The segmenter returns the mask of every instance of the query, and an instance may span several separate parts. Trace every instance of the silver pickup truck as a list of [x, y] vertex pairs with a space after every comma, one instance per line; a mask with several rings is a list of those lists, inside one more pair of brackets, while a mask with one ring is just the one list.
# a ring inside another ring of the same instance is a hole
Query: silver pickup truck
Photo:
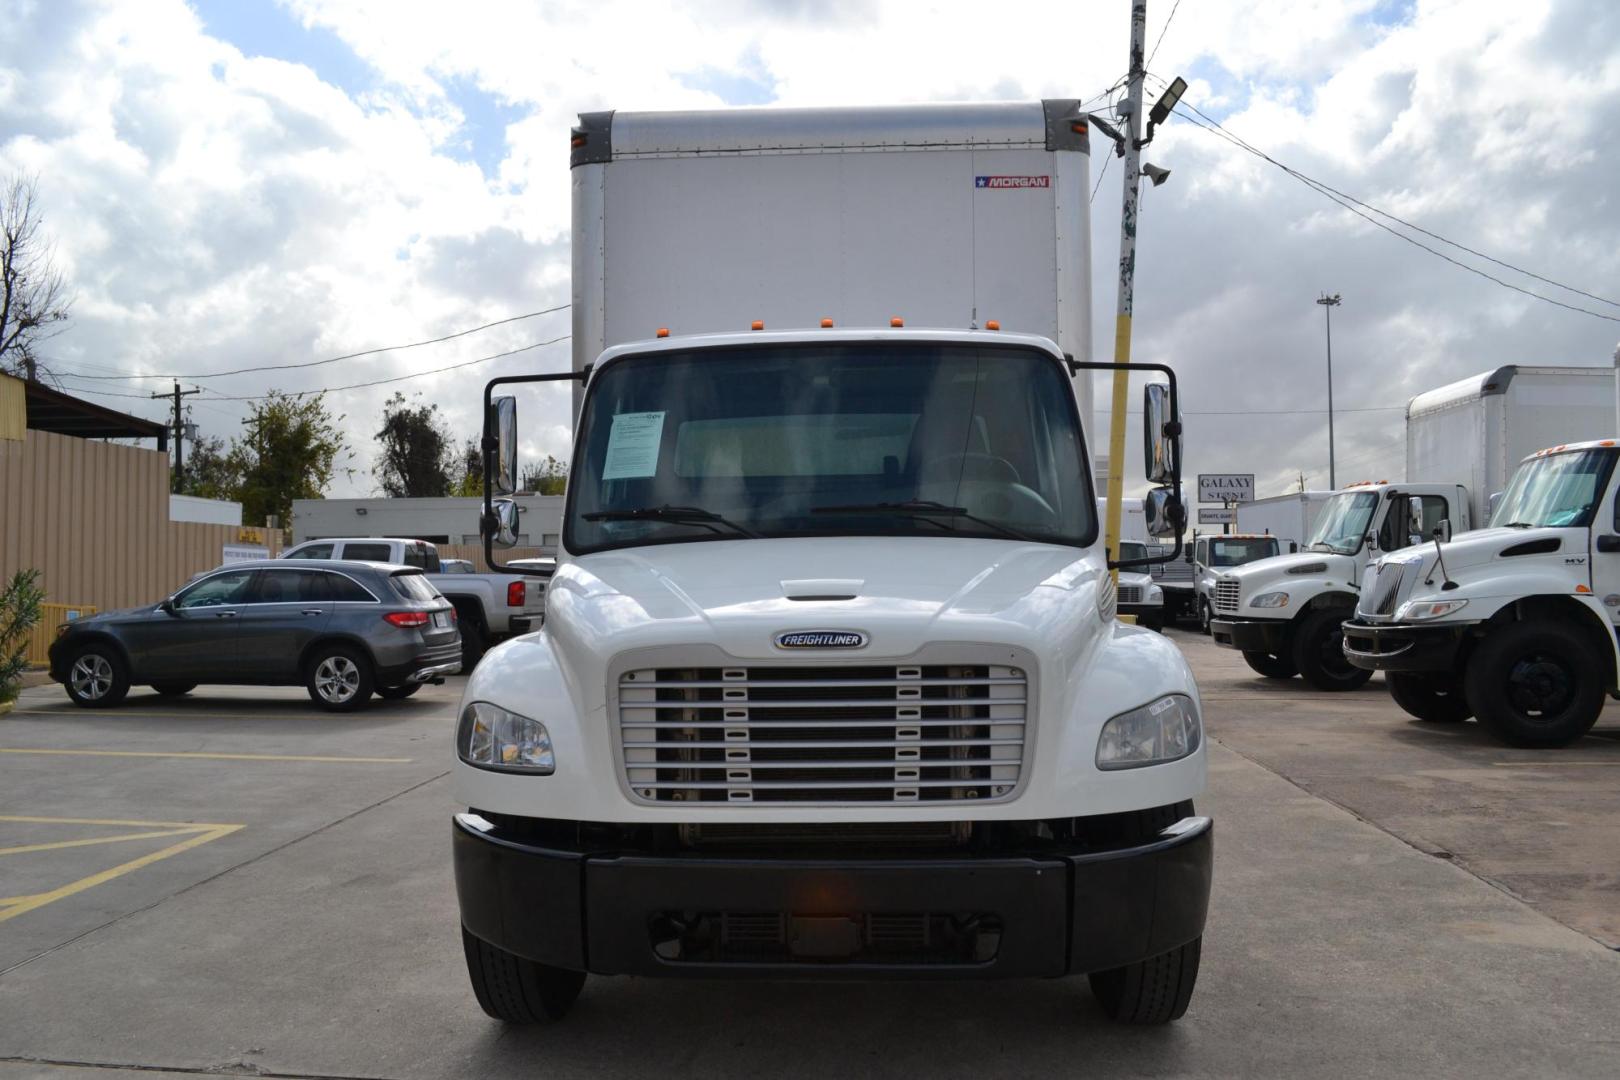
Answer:
[[539, 628], [543, 621], [547, 573], [537, 567], [534, 576], [516, 577], [506, 574], [447, 573], [442, 571], [437, 549], [433, 543], [411, 539], [358, 537], [314, 539], [290, 548], [279, 557], [286, 559], [341, 559], [380, 562], [419, 567], [456, 609], [463, 648], [463, 672], [469, 672], [491, 644]]

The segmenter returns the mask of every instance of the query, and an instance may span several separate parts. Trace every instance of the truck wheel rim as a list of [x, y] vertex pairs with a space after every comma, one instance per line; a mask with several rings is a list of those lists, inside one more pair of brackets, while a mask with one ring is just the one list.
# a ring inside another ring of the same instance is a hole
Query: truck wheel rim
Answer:
[[72, 668], [70, 675], [71, 683], [77, 695], [87, 700], [98, 700], [105, 696], [112, 684], [112, 668], [110, 662], [104, 657], [98, 654], [92, 654], [78, 658]]
[[1574, 680], [1570, 669], [1557, 659], [1541, 654], [1522, 658], [1512, 666], [1508, 679], [1508, 697], [1515, 709], [1528, 717], [1544, 720], [1563, 711], [1568, 705], [1573, 695]]
[[1344, 657], [1342, 632], [1336, 630], [1325, 636], [1322, 646], [1321, 657], [1323, 668], [1331, 675], [1342, 678], [1355, 674], [1358, 670]]
[[337, 704], [345, 703], [354, 697], [358, 690], [359, 682], [359, 668], [353, 661], [344, 656], [331, 656], [321, 661], [316, 670], [316, 683], [318, 692], [324, 700]]

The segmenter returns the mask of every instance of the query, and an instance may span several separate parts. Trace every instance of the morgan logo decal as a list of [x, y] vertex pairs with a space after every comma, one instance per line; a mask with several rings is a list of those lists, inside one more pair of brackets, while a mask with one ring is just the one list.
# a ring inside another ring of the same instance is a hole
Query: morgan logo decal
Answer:
[[784, 649], [817, 648], [862, 648], [868, 643], [868, 637], [864, 632], [845, 630], [812, 630], [779, 633], [774, 640], [776, 647]]
[[975, 176], [975, 187], [981, 189], [1044, 189], [1050, 187], [1050, 177], [1046, 175], [1022, 176], [998, 175], [996, 176]]

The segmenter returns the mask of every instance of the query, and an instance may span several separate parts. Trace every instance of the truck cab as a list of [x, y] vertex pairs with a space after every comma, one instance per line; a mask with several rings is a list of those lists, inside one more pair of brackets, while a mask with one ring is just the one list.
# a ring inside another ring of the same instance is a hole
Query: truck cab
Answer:
[[[1117, 571], [1118, 609], [1120, 614], [1134, 617], [1136, 624], [1156, 631], [1161, 630], [1166, 623], [1165, 596], [1163, 589], [1148, 572]], [[1120, 540], [1120, 559], [1133, 562], [1146, 563], [1157, 553], [1149, 550], [1149, 545], [1141, 541]]]
[[1269, 535], [1227, 534], [1196, 537], [1186, 557], [1192, 569], [1192, 587], [1200, 628], [1206, 634], [1210, 633], [1210, 623], [1213, 616], [1214, 586], [1220, 575], [1228, 570], [1280, 555], [1279, 539]]
[[1443, 527], [1428, 543], [1382, 556], [1366, 572], [1357, 607], [1343, 627], [1343, 651], [1349, 663], [1362, 672], [1383, 671], [1392, 697], [1406, 712], [1422, 720], [1454, 723], [1475, 715], [1484, 728], [1511, 746], [1562, 747], [1582, 737], [1596, 722], [1607, 695], [1617, 694], [1616, 626], [1620, 624], [1620, 506], [1616, 494], [1616, 439], [1557, 445], [1525, 457], [1497, 502], [1488, 528], [1449, 537]]
[[1341, 625], [1355, 610], [1365, 569], [1380, 553], [1397, 551], [1422, 542], [1436, 528], [1468, 529], [1469, 498], [1461, 484], [1413, 483], [1394, 484], [1381, 481], [1354, 484], [1334, 493], [1320, 508], [1312, 534], [1299, 552], [1256, 561], [1220, 572], [1213, 581], [1210, 632], [1217, 645], [1240, 650], [1251, 668], [1267, 678], [1289, 678], [1298, 675], [1317, 690], [1354, 690], [1366, 682], [1371, 672], [1348, 662], [1341, 646]]

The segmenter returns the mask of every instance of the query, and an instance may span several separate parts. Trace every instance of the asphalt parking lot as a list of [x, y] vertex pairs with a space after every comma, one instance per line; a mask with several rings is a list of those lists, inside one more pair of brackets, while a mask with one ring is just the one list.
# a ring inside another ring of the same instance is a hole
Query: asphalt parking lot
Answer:
[[1200, 807], [1217, 819], [1216, 887], [1198, 990], [1186, 1019], [1166, 1029], [1116, 1029], [1095, 1011], [1084, 980], [935, 984], [815, 984], [592, 980], [569, 1019], [548, 1029], [508, 1030], [482, 1016], [465, 982], [449, 863], [448, 739], [461, 680], [345, 717], [315, 711], [302, 691], [204, 688], [178, 703], [137, 691], [116, 711], [75, 710], [55, 686], [32, 688], [0, 723], [0, 1077], [218, 1073], [291, 1077], [896, 1075], [1605, 1076], [1620, 1074], [1620, 783], [1620, 710], [1579, 746], [1547, 754], [1504, 750], [1467, 725], [1417, 725], [1395, 709], [1377, 680], [1358, 693], [1327, 696], [1253, 677], [1237, 655], [1178, 632], [1203, 686], [1211, 745], [1211, 791]]

